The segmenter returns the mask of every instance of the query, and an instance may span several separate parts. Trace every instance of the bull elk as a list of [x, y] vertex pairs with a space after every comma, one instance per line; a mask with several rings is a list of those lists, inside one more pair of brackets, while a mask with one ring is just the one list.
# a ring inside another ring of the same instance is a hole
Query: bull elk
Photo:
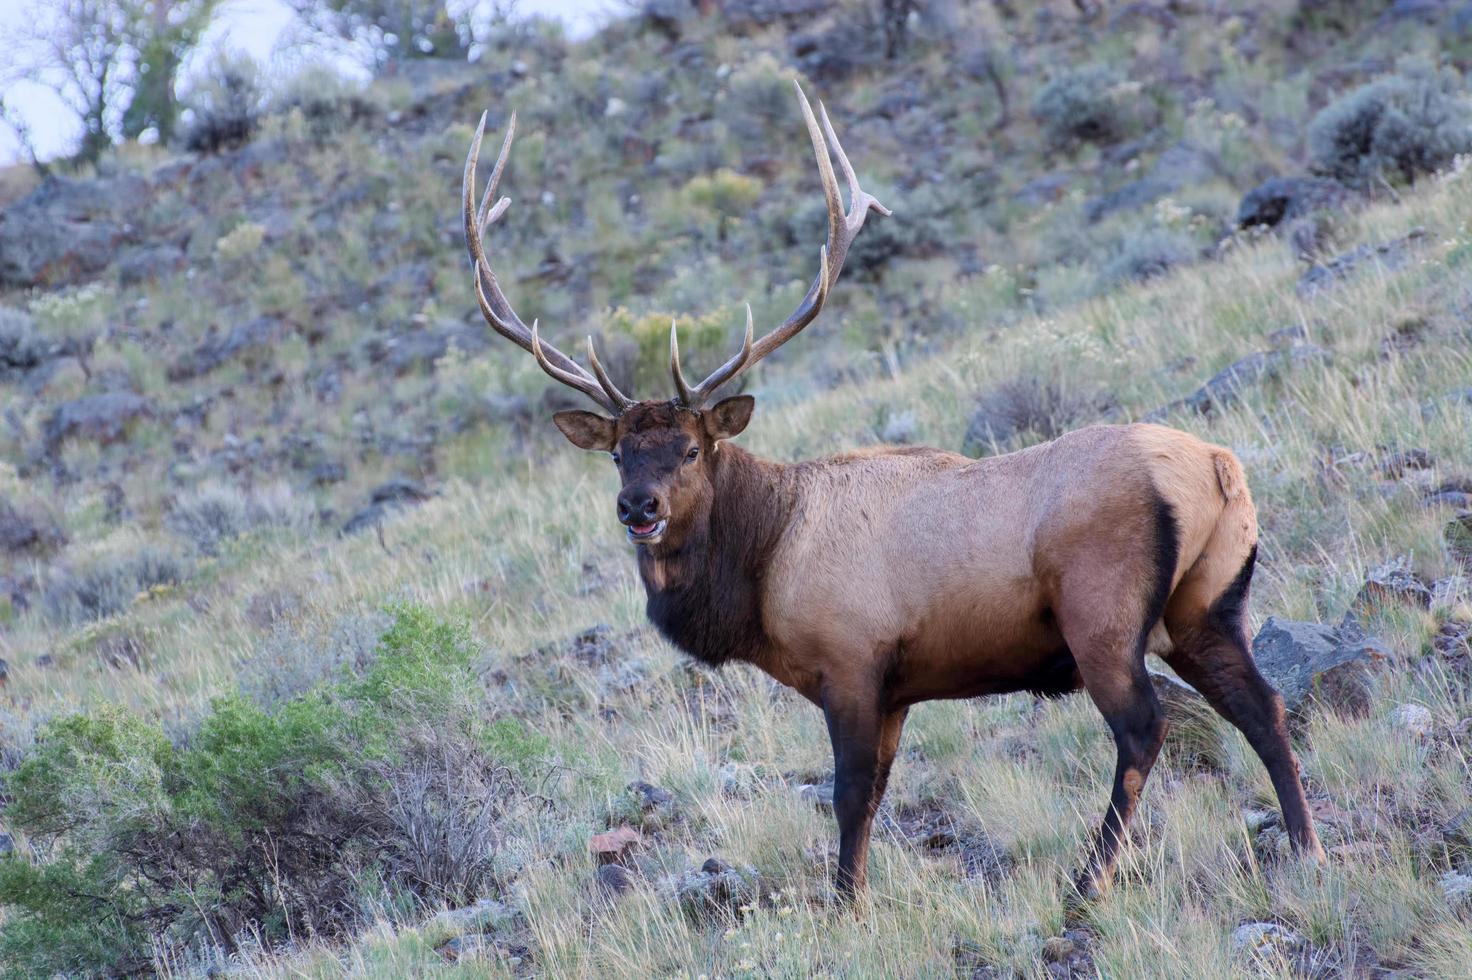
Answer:
[[[684, 376], [674, 326], [669, 340], [674, 399], [636, 401], [618, 390], [588, 340], [589, 372], [528, 327], [508, 303], [485, 252], [484, 235], [511, 203], [494, 195], [515, 135], [513, 114], [479, 207], [474, 178], [487, 119], [483, 115], [466, 162], [462, 187], [465, 229], [480, 309], [493, 329], [531, 354], [549, 376], [589, 397], [607, 413], [560, 411], [552, 419], [574, 446], [610, 455], [622, 479], [616, 513], [636, 551], [650, 620], [673, 644], [705, 664], [752, 663], [824, 710], [835, 759], [834, 808], [841, 833], [836, 888], [849, 898], [865, 887], [868, 841], [910, 707], [922, 701], [1021, 691], [1052, 697], [1086, 689], [1112, 732], [1118, 754], [1110, 803], [1077, 879], [1084, 895], [1108, 886], [1124, 832], [1165, 736], [1166, 720], [1144, 665], [1146, 651], [1158, 653], [1249, 741], [1270, 774], [1292, 842], [1308, 856], [1323, 859], [1286, 729], [1282, 700], [1256, 669], [1249, 652], [1245, 609], [1256, 555], [1257, 519], [1241, 466], [1231, 451], [1157, 425], [1093, 426], [1015, 453], [980, 460], [933, 448], [872, 448], [792, 465], [760, 459], [730, 441], [747, 428], [756, 400], [742, 393], [705, 407], [711, 397], [817, 318], [869, 213], [890, 214], [859, 182], [820, 103], [817, 116], [798, 89], [827, 204], [828, 230], [816, 277], [790, 317], [756, 340], [749, 305], [741, 349], [697, 385]], [[829, 148], [849, 186], [849, 208], [843, 206]]]

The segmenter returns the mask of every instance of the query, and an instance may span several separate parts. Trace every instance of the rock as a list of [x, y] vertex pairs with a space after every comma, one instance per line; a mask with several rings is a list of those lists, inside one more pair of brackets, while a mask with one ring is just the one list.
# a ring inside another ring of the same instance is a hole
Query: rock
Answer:
[[817, 784], [799, 784], [794, 791], [798, 799], [808, 803], [821, 812], [832, 812], [833, 807], [834, 785], [832, 780]]
[[142, 242], [142, 232], [129, 222], [123, 209], [143, 210], [150, 205], [152, 194], [148, 182], [135, 174], [86, 180], [51, 176], [25, 198], [0, 213], [0, 288], [62, 287], [82, 283], [98, 275], [110, 265], [121, 245]]
[[0, 496], [0, 553], [10, 554], [47, 552], [66, 543], [66, 536], [58, 525], [47, 516], [30, 508], [20, 509], [5, 497]]
[[1463, 564], [1472, 564], [1472, 510], [1462, 510], [1444, 527], [1443, 536], [1452, 557]]
[[632, 782], [626, 787], [626, 791], [632, 794], [639, 800], [642, 811], [646, 813], [670, 807], [673, 803], [673, 797], [668, 791], [644, 781], [640, 780]]
[[458, 962], [501, 958], [507, 955], [497, 944], [495, 936], [487, 934], [468, 934], [453, 938], [438, 948], [437, 952], [448, 962]]
[[753, 869], [736, 869], [717, 858], [708, 858], [699, 870], [686, 872], [676, 885], [676, 895], [680, 907], [691, 920], [701, 924], [713, 919], [740, 917], [743, 907], [759, 901], [759, 877]]
[[1233, 949], [1267, 957], [1277, 957], [1290, 955], [1305, 946], [1304, 938], [1295, 931], [1276, 923], [1262, 922], [1253, 922], [1240, 925], [1232, 934]]
[[106, 445], [122, 440], [135, 420], [154, 416], [154, 403], [139, 395], [124, 391], [114, 391], [81, 397], [58, 405], [44, 425], [44, 440], [47, 454], [54, 454], [68, 438], [83, 439]]
[[1313, 344], [1303, 344], [1287, 348], [1255, 352], [1234, 362], [1217, 373], [1195, 392], [1186, 398], [1159, 408], [1144, 417], [1144, 421], [1155, 422], [1163, 421], [1172, 410], [1187, 408], [1207, 416], [1237, 403], [1245, 389], [1269, 379], [1281, 376], [1289, 370], [1308, 364], [1328, 362], [1331, 358], [1330, 352]]
[[1466, 576], [1455, 574], [1438, 579], [1431, 583], [1431, 607], [1436, 608], [1448, 608], [1472, 598], [1472, 582]]
[[1426, 738], [1432, 733], [1434, 725], [1433, 716], [1429, 709], [1419, 704], [1408, 703], [1397, 706], [1389, 715], [1391, 723], [1417, 738]]
[[1307, 299], [1348, 279], [1367, 264], [1373, 262], [1387, 270], [1395, 270], [1405, 265], [1409, 260], [1412, 249], [1427, 239], [1426, 231], [1419, 228], [1400, 238], [1377, 244], [1364, 244], [1323, 264], [1314, 264], [1299, 280], [1297, 291], [1300, 297]]
[[209, 338], [191, 353], [181, 358], [168, 368], [167, 375], [172, 382], [186, 380], [206, 374], [245, 354], [255, 351], [269, 352], [290, 333], [290, 325], [283, 318], [275, 316], [262, 316], [234, 327], [222, 338]]
[[1261, 226], [1272, 228], [1309, 216], [1318, 211], [1339, 209], [1348, 202], [1352, 193], [1341, 184], [1328, 179], [1313, 177], [1273, 177], [1251, 191], [1240, 201], [1236, 224], [1241, 228]]
[[623, 861], [642, 845], [643, 838], [639, 831], [627, 826], [621, 826], [605, 832], [592, 835], [589, 840], [588, 848], [590, 853], [594, 855], [599, 864], [608, 864]]
[[1371, 705], [1373, 679], [1388, 654], [1379, 641], [1366, 638], [1349, 617], [1337, 628], [1320, 623], [1291, 621], [1270, 617], [1253, 640], [1252, 653], [1258, 668], [1283, 697], [1286, 708], [1291, 712], [1300, 712], [1313, 699], [1351, 714], [1367, 714]]
[[1472, 906], [1472, 873], [1452, 869], [1445, 872], [1439, 877], [1438, 882], [1448, 903], [1455, 906]]
[[1406, 450], [1391, 452], [1381, 459], [1378, 465], [1380, 473], [1390, 479], [1399, 479], [1412, 471], [1422, 471], [1434, 468], [1435, 460], [1425, 448], [1413, 448]]
[[473, 930], [500, 929], [512, 925], [521, 914], [515, 907], [494, 899], [486, 898], [462, 908], [445, 910], [435, 915], [426, 926], [433, 931], [448, 931], [464, 934]]
[[1146, 176], [1123, 184], [1115, 190], [1088, 201], [1084, 206], [1085, 217], [1091, 223], [1096, 223], [1113, 213], [1135, 210], [1150, 204], [1174, 192], [1176, 188], [1172, 183], [1152, 176]]
[[466, 354], [476, 354], [486, 349], [489, 343], [485, 329], [472, 327], [456, 320], [441, 320], [432, 324], [409, 330], [383, 340], [370, 341], [367, 345], [368, 358], [375, 364], [382, 363], [396, 374], [403, 374], [411, 370], [432, 367], [453, 348]]
[[0, 382], [16, 380], [38, 368], [47, 361], [61, 356], [59, 347], [45, 339], [35, 328], [33, 319], [30, 315], [21, 311], [0, 307]]
[[1054, 936], [1045, 941], [1041, 949], [1041, 957], [1045, 962], [1054, 963], [1065, 963], [1076, 950], [1075, 942], [1065, 936]]
[[599, 867], [596, 874], [596, 883], [601, 892], [611, 897], [621, 896], [633, 890], [637, 884], [637, 880], [632, 872], [625, 867], [617, 864], [606, 864]]
[[1394, 603], [1429, 609], [1431, 603], [1432, 593], [1429, 585], [1411, 569], [1409, 559], [1403, 556], [1389, 560], [1371, 569], [1367, 574], [1366, 580], [1352, 605], [1356, 610], [1366, 610], [1378, 604]]
[[341, 528], [341, 534], [354, 534], [378, 525], [391, 513], [404, 507], [415, 506], [430, 499], [434, 494], [417, 482], [404, 478], [395, 478], [373, 489], [370, 495], [370, 503], [351, 517]]
[[1062, 200], [1075, 176], [1068, 171], [1058, 171], [1037, 177], [1024, 184], [1013, 196], [1014, 201], [1027, 207], [1038, 207]]

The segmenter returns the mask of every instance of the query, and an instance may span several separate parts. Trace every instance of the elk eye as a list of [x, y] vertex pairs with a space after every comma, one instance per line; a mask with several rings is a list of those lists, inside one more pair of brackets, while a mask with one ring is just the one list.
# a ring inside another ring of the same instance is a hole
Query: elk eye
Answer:
[[621, 462], [621, 456], [618, 451], [614, 451], [610, 453], [611, 460], [617, 465]]
[[699, 447], [692, 447], [687, 453], [685, 458], [687, 462], [692, 462], [696, 460], [699, 454]]

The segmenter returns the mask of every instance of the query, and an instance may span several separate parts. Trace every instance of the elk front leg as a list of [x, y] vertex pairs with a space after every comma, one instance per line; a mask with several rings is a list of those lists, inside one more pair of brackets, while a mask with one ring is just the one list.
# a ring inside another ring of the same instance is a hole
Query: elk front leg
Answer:
[[[888, 764], [881, 766], [882, 745], [886, 718], [873, 697], [849, 698], [829, 694], [824, 697], [823, 705], [835, 759], [834, 809], [840, 836], [838, 868], [835, 885], [841, 899], [851, 900], [866, 888], [867, 856], [872, 823], [879, 801], [881, 768], [887, 773]], [[892, 739], [897, 745], [898, 733], [896, 728]], [[886, 761], [893, 761], [892, 749]]]

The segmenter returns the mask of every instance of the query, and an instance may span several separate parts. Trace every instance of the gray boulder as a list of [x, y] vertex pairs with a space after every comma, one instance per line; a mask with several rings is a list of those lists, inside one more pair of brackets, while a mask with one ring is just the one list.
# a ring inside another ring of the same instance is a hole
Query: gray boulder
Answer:
[[1351, 192], [1338, 182], [1322, 177], [1273, 177], [1251, 191], [1240, 202], [1236, 223], [1242, 228], [1262, 226], [1273, 228], [1290, 223], [1319, 211], [1340, 209], [1350, 200]]
[[78, 284], [94, 277], [110, 265], [121, 245], [141, 242], [143, 234], [129, 219], [130, 215], [146, 207], [152, 195], [148, 181], [135, 175], [86, 180], [52, 177], [25, 198], [0, 213], [0, 288], [58, 287]]
[[1379, 641], [1367, 636], [1349, 616], [1336, 628], [1322, 623], [1292, 621], [1270, 617], [1253, 640], [1252, 654], [1258, 668], [1280, 693], [1290, 713], [1301, 712], [1310, 702], [1319, 701], [1347, 714], [1362, 715], [1369, 712], [1373, 681], [1390, 652]]
[[81, 397], [58, 405], [44, 425], [45, 446], [48, 453], [54, 453], [68, 438], [83, 439], [107, 445], [124, 439], [133, 421], [154, 415], [154, 405], [147, 399], [134, 393], [125, 391], [113, 391]]
[[1326, 362], [1332, 358], [1330, 352], [1313, 344], [1300, 344], [1289, 348], [1255, 352], [1234, 362], [1221, 370], [1190, 396], [1162, 407], [1146, 415], [1144, 421], [1161, 422], [1175, 409], [1188, 408], [1200, 414], [1208, 415], [1237, 403], [1246, 389], [1270, 379], [1281, 376], [1292, 369], [1306, 364]]
[[1316, 263], [1303, 274], [1296, 288], [1301, 298], [1310, 298], [1351, 278], [1370, 264], [1376, 264], [1388, 271], [1399, 269], [1408, 263], [1413, 249], [1425, 242], [1428, 232], [1418, 227], [1403, 237], [1380, 243], [1361, 245], [1324, 263]]

